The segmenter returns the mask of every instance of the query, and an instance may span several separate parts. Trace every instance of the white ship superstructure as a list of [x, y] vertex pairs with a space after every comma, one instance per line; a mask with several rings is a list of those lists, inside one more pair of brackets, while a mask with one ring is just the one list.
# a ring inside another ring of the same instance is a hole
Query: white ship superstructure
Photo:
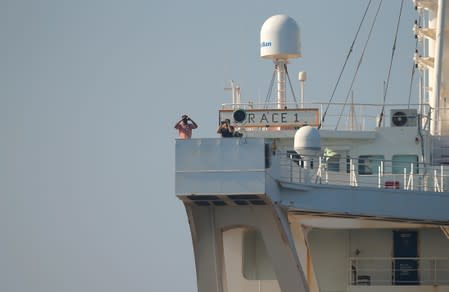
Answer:
[[[275, 103], [259, 105], [252, 102], [241, 102], [239, 90], [233, 82], [233, 103], [222, 106], [219, 111], [219, 120], [229, 119], [242, 135], [238, 137], [182, 140], [176, 140], [176, 194], [185, 205], [192, 236], [199, 292], [243, 291], [247, 292], [338, 291], [384, 291], [449, 292], [449, 115], [447, 103], [449, 67], [449, 39], [448, 30], [449, 2], [440, 1], [415, 1], [419, 20], [414, 28], [420, 46], [413, 58], [420, 73], [420, 99], [415, 105], [361, 104], [351, 103], [344, 119], [348, 126], [343, 130], [341, 115], [333, 120], [340, 126], [323, 123], [332, 105], [303, 101], [289, 103], [286, 97], [289, 59], [301, 57], [299, 28], [293, 19], [284, 15], [276, 15], [265, 21], [261, 31], [261, 57], [273, 60], [277, 98]], [[383, 114], [370, 118], [359, 113], [371, 111]], [[300, 73], [300, 81], [304, 81], [306, 74]]]

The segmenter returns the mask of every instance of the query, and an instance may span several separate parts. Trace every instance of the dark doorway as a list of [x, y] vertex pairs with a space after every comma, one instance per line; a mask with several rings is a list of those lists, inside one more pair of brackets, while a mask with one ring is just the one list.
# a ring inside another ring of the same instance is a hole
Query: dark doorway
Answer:
[[395, 259], [394, 264], [394, 285], [419, 285], [418, 272], [418, 263], [417, 259], [405, 259], [408, 258], [418, 258], [417, 239], [418, 232], [414, 231], [394, 231], [394, 257], [399, 259]]

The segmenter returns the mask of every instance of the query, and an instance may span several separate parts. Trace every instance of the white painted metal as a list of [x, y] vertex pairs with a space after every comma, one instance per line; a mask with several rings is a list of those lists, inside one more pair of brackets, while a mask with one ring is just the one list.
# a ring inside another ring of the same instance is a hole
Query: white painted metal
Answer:
[[308, 160], [316, 156], [320, 153], [321, 149], [321, 145], [320, 134], [317, 129], [310, 126], [304, 126], [296, 131], [294, 139], [294, 149], [299, 155], [304, 156], [304, 160]]
[[275, 60], [280, 59], [286, 60], [292, 58], [297, 58], [301, 57], [300, 30], [295, 20], [286, 15], [274, 15], [267, 19], [262, 26], [260, 33], [260, 56], [263, 58]]
[[[273, 127], [264, 127], [252, 133], [250, 127], [242, 138], [177, 140], [176, 145], [176, 194], [184, 203], [188, 214], [194, 248], [199, 292], [223, 292], [244, 291], [248, 292], [333, 291], [357, 292], [376, 291], [449, 292], [449, 285], [432, 281], [433, 285], [395, 286], [390, 281], [395, 275], [391, 263], [393, 252], [393, 230], [413, 230], [417, 232], [421, 279], [429, 279], [427, 271], [433, 271], [433, 275], [449, 279], [449, 266], [449, 243], [447, 239], [449, 220], [448, 210], [449, 194], [444, 187], [449, 181], [444, 175], [444, 166], [429, 167], [431, 159], [444, 162], [446, 142], [443, 136], [437, 142], [426, 130], [419, 130], [419, 123], [413, 123], [406, 126], [382, 127], [372, 131], [333, 131], [305, 126], [296, 131], [273, 131]], [[418, 66], [428, 74], [429, 85], [420, 88], [430, 92], [430, 103], [440, 116], [432, 116], [431, 134], [437, 135], [446, 134], [446, 113], [440, 109], [449, 90], [445, 82], [449, 73], [449, 43], [444, 22], [449, 12], [445, 0], [417, 0], [417, 7], [428, 10], [429, 20], [425, 28], [415, 27], [415, 32], [428, 43], [427, 55], [414, 57]], [[300, 57], [299, 28], [288, 16], [273, 16], [265, 22], [261, 31], [261, 57], [275, 61], [277, 73], [277, 110], [286, 106], [284, 66], [289, 58]], [[250, 245], [249, 250], [254, 253], [255, 267], [261, 268], [248, 277], [243, 262], [247, 256], [244, 235], [249, 230], [256, 230], [260, 234], [266, 250], [265, 254]], [[321, 146], [326, 147], [339, 156], [338, 169], [332, 172], [325, 158], [316, 159], [312, 168], [311, 158], [321, 152]], [[362, 173], [360, 161], [371, 155], [383, 157], [378, 165], [373, 162], [373, 173]], [[393, 166], [394, 155], [408, 155], [420, 158], [403, 169]], [[357, 285], [353, 265], [358, 273], [362, 271], [372, 280], [371, 285], [382, 282], [382, 286], [369, 287]], [[304, 104], [303, 83], [306, 78], [305, 73], [297, 75], [301, 82], [301, 108]], [[238, 103], [236, 87], [233, 83], [233, 106], [227, 109], [230, 114]], [[271, 268], [274, 279], [264, 277]], [[393, 188], [387, 188], [386, 181], [393, 182]], [[428, 192], [432, 185], [440, 192]], [[394, 183], [401, 181], [402, 185], [397, 190]], [[302, 157], [297, 157], [292, 148]], [[429, 263], [435, 266], [428, 270]]]
[[240, 107], [241, 100], [240, 97], [240, 88], [233, 79], [229, 82], [231, 83], [231, 87], [229, 88], [224, 88], [231, 90], [232, 97], [232, 101], [233, 109], [236, 109]]
[[260, 57], [273, 60], [275, 67], [277, 79], [277, 108], [282, 109], [286, 107], [286, 89], [285, 78], [286, 74], [285, 67], [288, 62], [288, 59], [301, 57], [300, 33], [298, 24], [293, 19], [286, 15], [274, 15], [266, 20], [262, 26], [260, 33]]
[[298, 73], [298, 77], [299, 81], [306, 81], [307, 79], [307, 73], [303, 71]]
[[431, 125], [431, 134], [436, 135], [441, 135], [441, 118], [443, 118], [439, 110], [440, 106], [441, 92], [442, 73], [443, 67], [442, 63], [443, 61], [444, 44], [445, 22], [445, 0], [438, 0], [438, 4], [436, 26], [435, 54], [435, 70], [434, 68], [435, 75], [433, 81], [433, 100], [432, 105], [436, 110]]
[[299, 72], [298, 74], [298, 78], [300, 82], [301, 102], [300, 107], [303, 108], [304, 108], [304, 84], [307, 78], [307, 76], [306, 72]]
[[[233, 273], [225, 267], [225, 256], [223, 245], [223, 231], [235, 228], [247, 227], [257, 230], [261, 233], [280, 288], [282, 292], [309, 292], [304, 273], [296, 252], [289, 225], [284, 213], [275, 206], [259, 206], [251, 208], [251, 213], [246, 207], [226, 206], [218, 208], [208, 208], [193, 206], [187, 208], [190, 215], [192, 233], [197, 234], [193, 241], [197, 274], [198, 292], [223, 292], [225, 287], [229, 285], [226, 281], [226, 273]], [[254, 287], [250, 290], [242, 290], [243, 287], [234, 287], [233, 291], [240, 291], [257, 292]]]
[[229, 118], [235, 126], [244, 127], [259, 127], [263, 129], [267, 127], [280, 126], [284, 126], [299, 127], [305, 125], [317, 126], [319, 120], [318, 109], [246, 109], [246, 118], [241, 122], [235, 122], [233, 116], [235, 110], [219, 110], [219, 120], [222, 121]]
[[[260, 292], [264, 291], [277, 292], [281, 292], [278, 282], [275, 280], [261, 277], [260, 279], [255, 280], [248, 277], [244, 268], [245, 257], [247, 257], [244, 251], [250, 249], [244, 246], [245, 235], [248, 231], [248, 228], [240, 227], [223, 231], [223, 241], [225, 268], [225, 274], [227, 287], [227, 291], [237, 291]], [[263, 259], [258, 258], [254, 259], [264, 263], [270, 260], [263, 255]], [[271, 268], [270, 272], [274, 273]], [[258, 263], [254, 263], [256, 266]]]
[[415, 56], [415, 60], [419, 68], [423, 70], [423, 82], [422, 91], [428, 94], [431, 109], [430, 126], [430, 133], [435, 136], [444, 135], [449, 135], [449, 105], [448, 101], [449, 85], [445, 76], [449, 75], [449, 29], [446, 24], [446, 20], [449, 15], [449, 7], [446, 0], [435, 0], [433, 1], [414, 1], [420, 12], [423, 15], [422, 11], [426, 9], [428, 21], [423, 23], [423, 27], [416, 26], [414, 30], [421, 42], [421, 52]]
[[308, 233], [310, 229], [302, 224], [302, 223], [299, 219], [299, 217], [291, 214], [289, 214], [288, 218], [290, 223], [292, 234], [299, 259], [303, 268], [304, 273], [309, 287], [310, 292], [319, 292], [319, 287], [315, 272], [313, 265], [313, 261], [308, 241]]
[[277, 108], [280, 109], [284, 109], [286, 106], [286, 85], [285, 78], [286, 74], [285, 67], [287, 62], [284, 60], [275, 60], [275, 68], [277, 76]]

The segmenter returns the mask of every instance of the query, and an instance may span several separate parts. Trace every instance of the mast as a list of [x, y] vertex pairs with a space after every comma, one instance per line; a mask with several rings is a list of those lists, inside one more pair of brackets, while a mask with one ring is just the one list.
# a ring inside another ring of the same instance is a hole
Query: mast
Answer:
[[445, 19], [445, 0], [439, 0], [438, 5], [436, 19], [436, 26], [435, 49], [435, 57], [433, 87], [432, 103], [431, 104], [433, 109], [435, 109], [434, 116], [431, 123], [431, 133], [435, 135], [441, 135], [442, 131], [442, 124], [441, 122], [444, 117], [444, 110], [440, 112], [441, 91], [440, 84], [441, 86], [442, 74], [443, 48], [444, 44], [444, 35], [445, 31], [444, 27]]
[[277, 81], [277, 109], [284, 109], [286, 106], [286, 85], [285, 81], [286, 71], [286, 67], [289, 59], [301, 57], [301, 53], [300, 34], [299, 27], [293, 19], [285, 15], [274, 15], [265, 21], [260, 32], [260, 56], [265, 59], [270, 59], [274, 61]]
[[286, 105], [286, 87], [285, 78], [286, 74], [285, 67], [288, 61], [280, 59], [282, 60], [276, 60], [274, 61], [275, 65], [275, 69], [277, 74], [277, 108], [279, 109], [283, 109]]
[[447, 18], [449, 14], [448, 7], [446, 0], [431, 1], [415, 0], [414, 2], [417, 8], [428, 11], [428, 22], [423, 24], [423, 27], [416, 27], [415, 32], [418, 37], [426, 39], [421, 49], [421, 53], [428, 53], [423, 56], [419, 55], [414, 59], [420, 69], [428, 71], [427, 89], [429, 94], [430, 116], [431, 114], [430, 129], [431, 135], [438, 136], [445, 136], [449, 135], [449, 102], [447, 99], [449, 92], [449, 83], [444, 81], [449, 77], [449, 41], [448, 30], [445, 26]]

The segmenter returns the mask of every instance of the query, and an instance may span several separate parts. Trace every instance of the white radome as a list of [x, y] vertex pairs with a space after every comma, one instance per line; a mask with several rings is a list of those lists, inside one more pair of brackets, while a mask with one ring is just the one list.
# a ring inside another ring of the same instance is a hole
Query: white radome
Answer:
[[267, 19], [262, 26], [260, 33], [260, 54], [262, 58], [269, 59], [284, 59], [297, 58], [301, 57], [300, 30], [298, 25], [294, 19], [286, 15], [274, 15]]
[[294, 138], [294, 150], [300, 155], [305, 158], [317, 156], [321, 151], [320, 135], [318, 130], [316, 128], [309, 126], [304, 126], [296, 131]]

